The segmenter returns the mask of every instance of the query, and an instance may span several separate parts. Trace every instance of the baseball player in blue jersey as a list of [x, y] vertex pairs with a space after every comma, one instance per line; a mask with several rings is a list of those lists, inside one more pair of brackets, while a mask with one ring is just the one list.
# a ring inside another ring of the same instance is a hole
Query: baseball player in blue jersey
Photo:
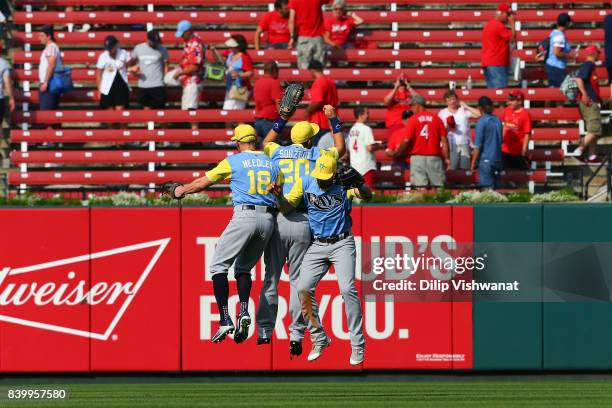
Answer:
[[309, 362], [319, 358], [323, 350], [330, 345], [331, 340], [325, 333], [318, 315], [318, 305], [314, 296], [314, 291], [318, 283], [328, 271], [331, 265], [334, 266], [341, 294], [344, 302], [352, 350], [349, 361], [352, 366], [363, 363], [365, 342], [362, 327], [362, 310], [355, 283], [356, 251], [350, 215], [352, 198], [371, 199], [372, 194], [368, 187], [363, 184], [356, 188], [346, 189], [335, 181], [337, 159], [330, 155], [324, 154], [317, 159], [310, 177], [305, 177], [296, 181], [290, 191], [283, 195], [283, 187], [273, 182], [268, 189], [277, 197], [278, 208], [284, 213], [290, 212], [303, 203], [307, 208], [310, 227], [314, 240], [304, 256], [298, 283], [298, 291], [304, 312], [308, 312], [310, 316], [303, 316], [312, 322], [310, 330], [313, 341], [312, 349], [308, 357]]
[[201, 191], [222, 180], [229, 179], [233, 196], [234, 210], [233, 217], [221, 236], [210, 264], [214, 291], [220, 315], [220, 326], [212, 340], [215, 344], [222, 341], [235, 330], [228, 308], [229, 284], [227, 276], [228, 270], [233, 264], [240, 304], [240, 311], [237, 317], [237, 328], [233, 338], [238, 344], [246, 339], [251, 321], [248, 311], [248, 304], [252, 282], [251, 271], [261, 256], [275, 228], [277, 211], [274, 197], [267, 191], [270, 183], [282, 183], [282, 175], [278, 166], [261, 151], [256, 151], [257, 141], [256, 130], [251, 126], [244, 123], [235, 128], [232, 140], [237, 142], [239, 153], [229, 156], [202, 177], [186, 185], [176, 185], [171, 195], [181, 199], [184, 195]]
[[[302, 345], [306, 324], [302, 316], [300, 303], [297, 291], [297, 283], [303, 258], [312, 240], [309, 224], [306, 205], [302, 203], [289, 213], [277, 215], [278, 228], [274, 232], [264, 253], [265, 275], [257, 313], [258, 338], [257, 344], [270, 344], [277, 317], [278, 305], [278, 286], [283, 266], [287, 261], [290, 283], [290, 295], [289, 308], [292, 321], [289, 327], [290, 333], [290, 357], [302, 354]], [[322, 149], [312, 146], [312, 140], [319, 131], [318, 125], [304, 121], [296, 123], [291, 130], [292, 146], [281, 146], [275, 142], [281, 132], [286, 120], [279, 118], [264, 140], [264, 151], [280, 168], [283, 175], [283, 193], [288, 193], [297, 181], [309, 175], [316, 161], [323, 153]], [[326, 105], [323, 109], [330, 122], [331, 128], [335, 130], [333, 135], [335, 147], [325, 151], [336, 159], [345, 153], [345, 143], [342, 126], [332, 105]]]

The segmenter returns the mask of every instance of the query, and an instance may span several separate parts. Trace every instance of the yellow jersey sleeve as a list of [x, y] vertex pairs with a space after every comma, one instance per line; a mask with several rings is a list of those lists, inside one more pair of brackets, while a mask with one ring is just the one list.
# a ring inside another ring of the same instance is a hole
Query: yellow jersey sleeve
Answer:
[[280, 145], [274, 142], [269, 142], [271, 143], [267, 143], [264, 147], [264, 153], [269, 157], [271, 157], [274, 152], [280, 147]]
[[340, 159], [339, 158], [338, 150], [334, 147], [332, 147], [323, 151], [325, 155], [326, 154], [330, 155], [336, 160]]
[[285, 193], [285, 198], [292, 206], [297, 207], [302, 199], [303, 197], [303, 183], [300, 177], [294, 184], [291, 190], [286, 194]]
[[357, 198], [357, 194], [355, 190], [357, 189], [353, 188], [346, 192], [347, 198], [347, 199], [351, 200], [355, 198]]
[[223, 159], [215, 168], [205, 173], [206, 177], [214, 183], [230, 178], [232, 173], [231, 171], [231, 167], [227, 159]]

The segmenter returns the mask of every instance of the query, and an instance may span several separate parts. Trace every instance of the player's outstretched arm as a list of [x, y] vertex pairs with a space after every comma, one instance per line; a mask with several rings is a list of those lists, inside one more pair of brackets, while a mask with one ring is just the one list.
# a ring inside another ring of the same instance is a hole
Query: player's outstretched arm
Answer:
[[323, 110], [330, 123], [331, 128], [333, 135], [334, 142], [334, 146], [338, 153], [338, 157], [343, 157], [346, 151], [345, 140], [340, 119], [337, 116], [336, 111], [333, 106], [329, 105], [324, 105]]
[[196, 193], [202, 191], [206, 189], [215, 183], [208, 178], [207, 176], [203, 176], [194, 180], [190, 183], [176, 188], [174, 193], [176, 197], [183, 197], [188, 194]]

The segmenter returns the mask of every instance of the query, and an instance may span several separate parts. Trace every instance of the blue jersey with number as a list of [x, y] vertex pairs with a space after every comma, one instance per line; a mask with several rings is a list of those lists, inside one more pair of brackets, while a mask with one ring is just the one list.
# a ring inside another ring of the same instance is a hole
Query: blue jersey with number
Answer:
[[312, 177], [305, 177], [300, 180], [285, 197], [294, 205], [298, 204], [298, 200], [302, 200], [307, 208], [310, 227], [312, 233], [314, 237], [330, 237], [350, 231], [352, 226], [352, 221], [350, 216], [350, 212], [352, 208], [351, 199], [355, 195], [353, 190], [346, 191], [343, 186], [334, 183], [332, 187], [325, 191], [320, 188], [316, 180]]
[[280, 169], [273, 161], [261, 152], [253, 151], [246, 151], [231, 155], [221, 162], [212, 170], [206, 173], [207, 178], [214, 182], [229, 178], [230, 182], [230, 187], [232, 192], [234, 205], [245, 204], [270, 206], [275, 208], [276, 204], [274, 196], [267, 193], [267, 189], [271, 182], [279, 182]]

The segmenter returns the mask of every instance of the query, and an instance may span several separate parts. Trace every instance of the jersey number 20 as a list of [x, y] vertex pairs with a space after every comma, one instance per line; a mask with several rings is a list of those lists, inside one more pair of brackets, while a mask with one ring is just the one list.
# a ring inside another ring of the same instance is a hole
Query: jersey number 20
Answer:
[[310, 171], [310, 161], [306, 159], [299, 159], [295, 160], [287, 159], [283, 159], [279, 161], [279, 166], [284, 177], [284, 181], [288, 183], [296, 182], [303, 176], [309, 175]]
[[267, 194], [267, 189], [270, 183], [271, 176], [269, 171], [265, 170], [258, 170], [257, 172], [253, 170], [248, 171], [248, 175], [250, 182], [249, 194], [259, 194], [263, 195]]

